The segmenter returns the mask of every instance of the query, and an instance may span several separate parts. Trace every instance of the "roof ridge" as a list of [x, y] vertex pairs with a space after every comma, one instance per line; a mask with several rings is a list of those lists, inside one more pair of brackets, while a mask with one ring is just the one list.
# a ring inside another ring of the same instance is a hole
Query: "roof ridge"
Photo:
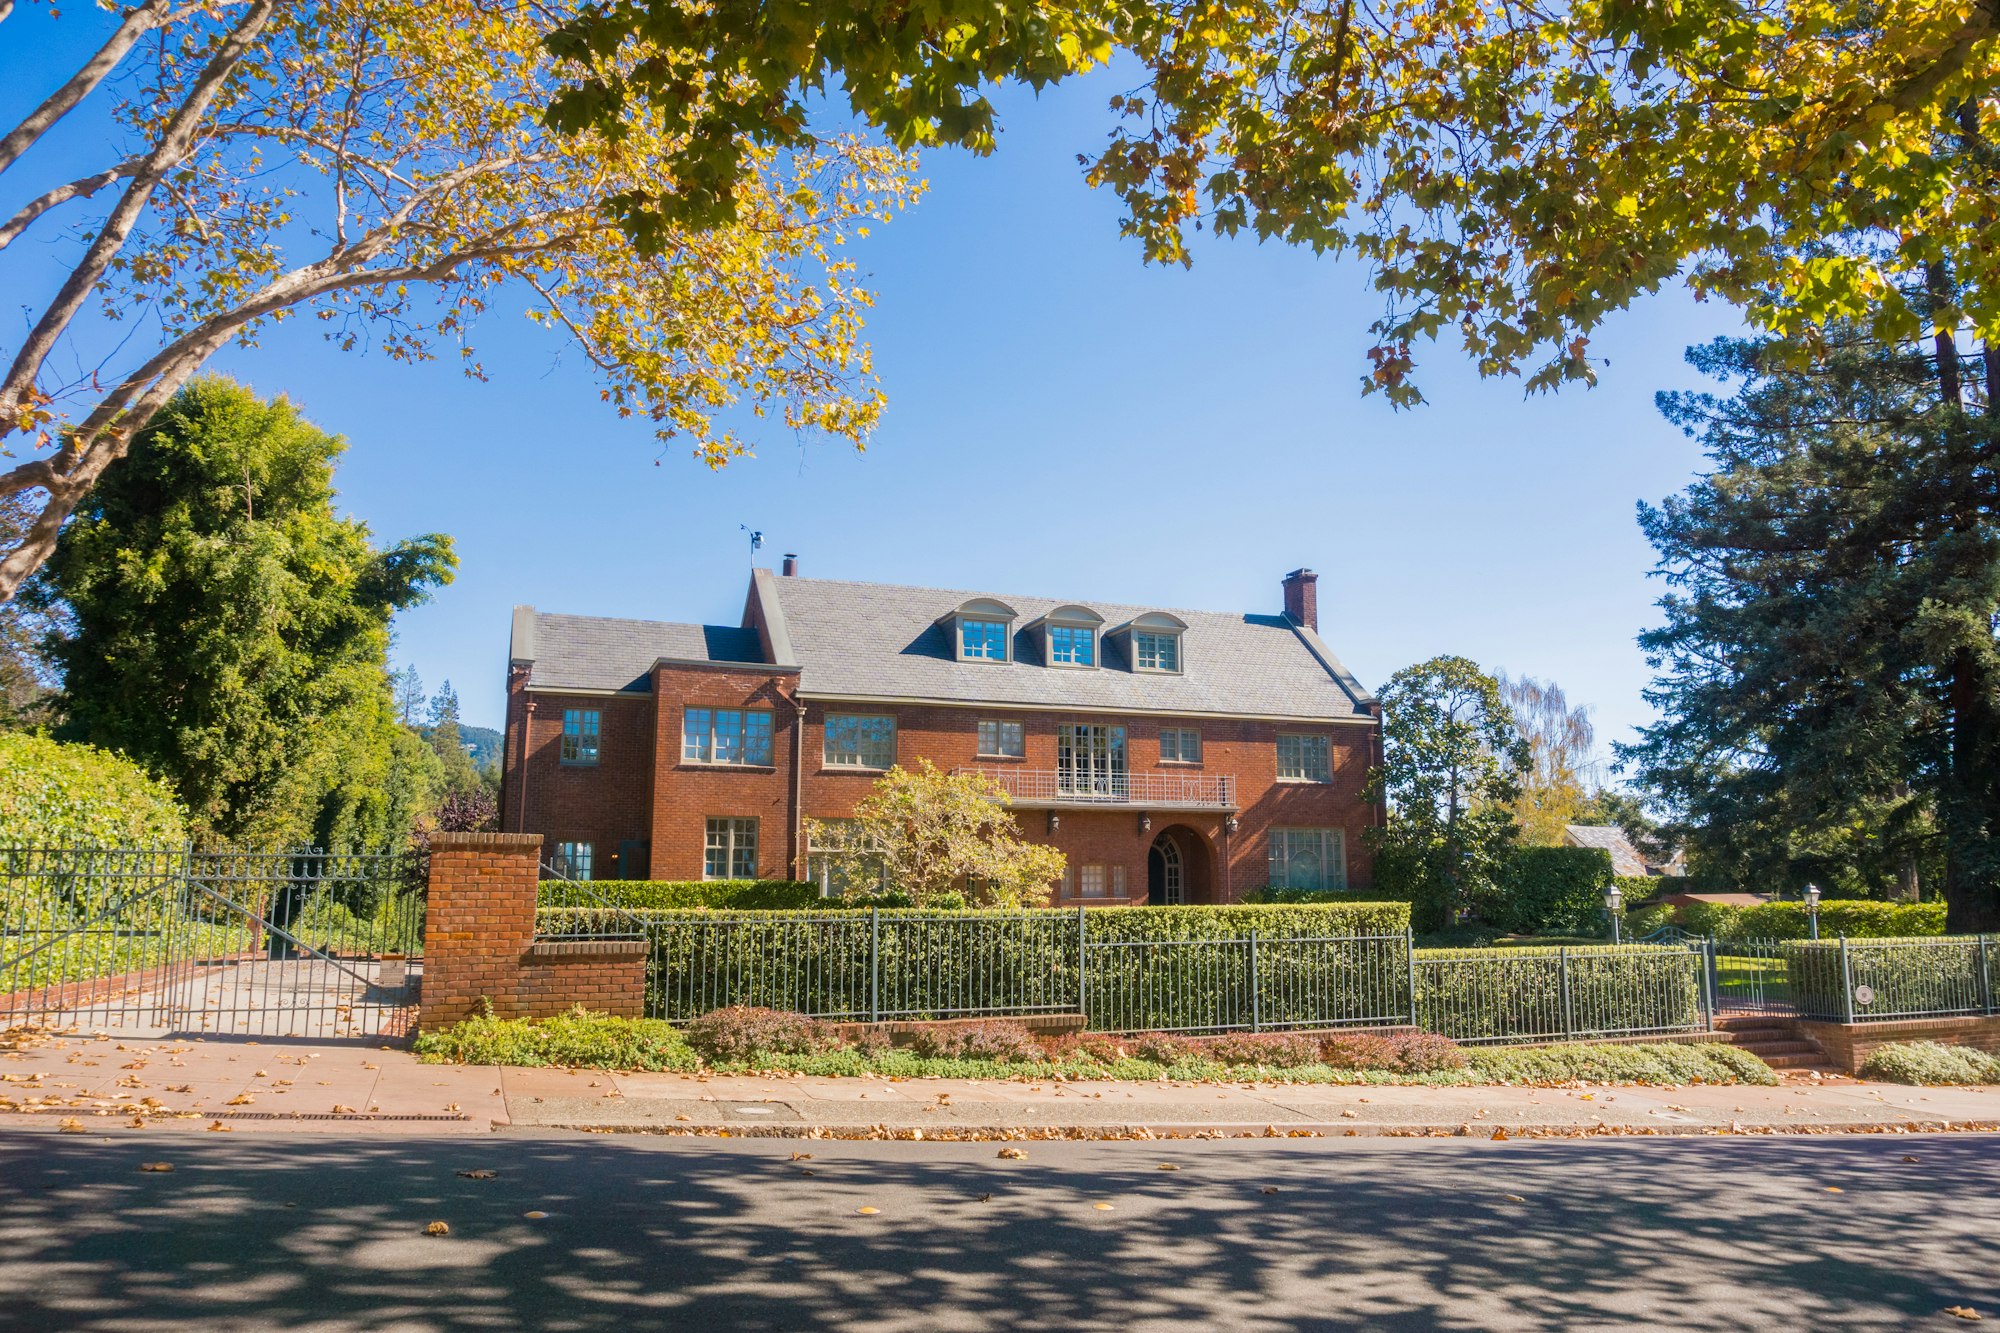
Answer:
[[[781, 588], [788, 583], [810, 583], [857, 588], [880, 588], [906, 592], [925, 592], [960, 598], [986, 597], [1004, 601], [1009, 599], [1043, 601], [1059, 605], [1091, 605], [1091, 599], [1016, 592], [1006, 593], [984, 589], [946, 588], [923, 584], [908, 584], [866, 580], [836, 579], [792, 575], [778, 577], [775, 581]], [[1268, 615], [1282, 618], [1283, 611], [1265, 612], [1231, 609], [1223, 610], [1117, 600], [1103, 600], [1101, 604], [1116, 607], [1199, 615], [1236, 616]]]

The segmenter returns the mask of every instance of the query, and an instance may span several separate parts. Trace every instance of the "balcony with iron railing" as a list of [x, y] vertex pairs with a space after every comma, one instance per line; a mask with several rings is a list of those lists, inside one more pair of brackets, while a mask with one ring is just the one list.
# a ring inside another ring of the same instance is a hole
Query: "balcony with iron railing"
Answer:
[[1092, 806], [1130, 806], [1154, 810], [1177, 809], [1207, 809], [1231, 811], [1237, 809], [1233, 776], [1166, 772], [1074, 772], [1066, 770], [1034, 770], [995, 766], [968, 766], [955, 770], [960, 773], [977, 773], [989, 779], [1006, 792], [1014, 806], [1028, 808]]

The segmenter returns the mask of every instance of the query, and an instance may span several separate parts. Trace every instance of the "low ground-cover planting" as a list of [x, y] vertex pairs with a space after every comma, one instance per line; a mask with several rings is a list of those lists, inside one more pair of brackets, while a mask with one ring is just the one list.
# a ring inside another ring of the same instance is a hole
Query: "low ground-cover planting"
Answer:
[[1893, 1043], [1876, 1048], [1864, 1060], [1860, 1070], [1863, 1077], [1914, 1085], [2000, 1084], [2000, 1058], [1975, 1049], [1951, 1046], [1933, 1042]]
[[837, 1076], [1096, 1079], [1356, 1084], [1772, 1083], [1776, 1076], [1763, 1063], [1731, 1047], [1709, 1044], [1583, 1044], [1538, 1049], [1496, 1048], [1463, 1049], [1436, 1035], [1335, 1032], [1237, 1033], [1205, 1038], [1163, 1033], [1038, 1035], [1013, 1020], [976, 1020], [925, 1027], [904, 1047], [892, 1047], [880, 1030], [833, 1024], [770, 1010], [738, 1008], [705, 1015], [678, 1028], [655, 1020], [628, 1020], [577, 1011], [559, 1018], [535, 1021], [478, 1017], [418, 1038], [417, 1051], [426, 1061], [737, 1073], [780, 1072]]

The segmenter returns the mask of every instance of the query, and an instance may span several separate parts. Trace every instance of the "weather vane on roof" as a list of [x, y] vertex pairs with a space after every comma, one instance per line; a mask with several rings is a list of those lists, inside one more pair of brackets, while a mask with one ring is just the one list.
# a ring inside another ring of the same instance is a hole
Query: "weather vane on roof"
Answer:
[[763, 535], [761, 531], [749, 529], [747, 524], [739, 524], [740, 530], [748, 534], [750, 542], [751, 554], [753, 562], [756, 554], [763, 544]]

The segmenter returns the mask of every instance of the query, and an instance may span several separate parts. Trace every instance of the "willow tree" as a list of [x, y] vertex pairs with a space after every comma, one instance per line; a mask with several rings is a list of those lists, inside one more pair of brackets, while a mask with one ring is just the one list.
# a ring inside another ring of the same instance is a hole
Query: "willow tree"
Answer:
[[[648, 233], [643, 250], [616, 224], [607, 200], [676, 193], [690, 147], [667, 113], [634, 112], [611, 132], [550, 133], [542, 117], [558, 81], [545, 45], [558, 15], [531, 0], [331, 0], [287, 5], [271, 0], [149, 0], [113, 9], [103, 45], [12, 130], [0, 125], [0, 184], [26, 203], [0, 221], [0, 266], [28, 305], [26, 324], [0, 338], [0, 500], [18, 496], [30, 518], [0, 553], [0, 601], [46, 560], [65, 521], [150, 419], [216, 351], [290, 317], [314, 320], [340, 348], [370, 343], [395, 359], [422, 360], [450, 351], [475, 376], [474, 324], [503, 293], [582, 348], [617, 413], [643, 417], [717, 466], [747, 446], [718, 419], [740, 403], [800, 429], [860, 441], [881, 409], [857, 328], [868, 296], [851, 285], [839, 244], [903, 203], [913, 190], [905, 156], [849, 135], [801, 132], [780, 145], [746, 145], [728, 209]], [[51, 180], [31, 146], [54, 126], [105, 101], [117, 146], [82, 176]], [[666, 55], [637, 44], [584, 67], [609, 78]], [[69, 227], [76, 245], [27, 258], [12, 248], [24, 238]], [[53, 282], [42, 282], [49, 253], [64, 256]]]
[[1572, 707], [1556, 682], [1524, 677], [1515, 680], [1503, 674], [1498, 679], [1500, 693], [1513, 715], [1519, 736], [1526, 748], [1526, 762], [1515, 775], [1518, 788], [1514, 811], [1522, 842], [1531, 846], [1561, 846], [1567, 825], [1580, 822], [1594, 785], [1596, 738], [1587, 707]]

